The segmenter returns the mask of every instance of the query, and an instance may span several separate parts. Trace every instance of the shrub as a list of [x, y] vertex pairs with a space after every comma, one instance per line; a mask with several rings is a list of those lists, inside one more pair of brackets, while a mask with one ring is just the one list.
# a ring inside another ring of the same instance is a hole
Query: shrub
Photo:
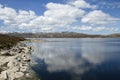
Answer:
[[9, 49], [15, 45], [19, 42], [22, 41], [26, 40], [25, 39], [21, 37], [17, 37], [11, 36], [0, 34], [0, 50], [3, 49]]

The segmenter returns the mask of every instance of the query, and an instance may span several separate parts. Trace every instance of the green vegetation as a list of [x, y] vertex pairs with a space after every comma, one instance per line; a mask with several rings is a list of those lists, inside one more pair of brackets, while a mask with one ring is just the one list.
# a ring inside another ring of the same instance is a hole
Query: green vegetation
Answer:
[[0, 74], [3, 70], [0, 66]]
[[11, 36], [0, 34], [0, 50], [3, 49], [9, 49], [15, 45], [19, 42], [22, 41], [26, 40], [25, 39], [21, 37], [17, 37]]

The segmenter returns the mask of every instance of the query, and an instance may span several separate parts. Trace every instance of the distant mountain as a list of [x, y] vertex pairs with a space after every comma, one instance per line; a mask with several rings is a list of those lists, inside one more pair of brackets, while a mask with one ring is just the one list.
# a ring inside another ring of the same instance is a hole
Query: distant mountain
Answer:
[[117, 34], [111, 34], [108, 36], [115, 37], [120, 37], [120, 33], [115, 33]]
[[94, 35], [81, 33], [69, 32], [63, 32], [59, 33], [8, 33], [8, 35], [13, 36], [19, 37], [30, 38], [107, 38], [116, 37], [120, 37], [120, 34], [119, 33], [117, 34], [103, 35]]

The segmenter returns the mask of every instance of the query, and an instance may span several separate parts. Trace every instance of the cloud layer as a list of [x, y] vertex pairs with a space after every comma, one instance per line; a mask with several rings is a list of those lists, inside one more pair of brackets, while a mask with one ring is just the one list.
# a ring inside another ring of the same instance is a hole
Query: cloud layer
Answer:
[[[77, 30], [84, 31], [88, 30], [91, 31], [98, 31], [107, 30], [111, 30], [111, 28], [105, 27], [100, 27], [102, 25], [104, 25], [119, 21], [120, 19], [112, 17], [112, 16], [106, 13], [105, 13], [101, 10], [97, 10], [97, 6], [96, 5], [92, 5], [84, 0], [75, 0], [73, 1], [69, 1], [69, 2], [65, 4], [55, 3], [51, 2], [46, 4], [45, 6], [47, 10], [45, 11], [43, 15], [37, 15], [34, 11], [30, 10], [29, 11], [23, 10], [16, 11], [15, 9], [9, 7], [5, 7], [2, 5], [0, 5], [0, 20], [3, 22], [4, 26], [10, 27], [13, 28], [17, 28], [24, 31], [25, 30], [30, 29], [28, 30], [35, 31], [43, 32], [46, 31], [61, 31], [59, 30], [64, 29], [66, 31], [68, 30], [73, 31]], [[90, 9], [90, 11], [86, 11], [85, 9]], [[94, 27], [97, 25], [97, 26], [99, 25], [99, 27]], [[112, 30], [116, 30], [118, 29], [113, 29], [112, 27]]]
[[116, 18], [113, 17], [108, 14], [107, 14], [100, 10], [95, 10], [90, 12], [82, 18], [82, 22], [85, 23], [94, 24], [92, 25], [99, 24], [109, 24], [117, 21], [120, 20], [120, 19]]

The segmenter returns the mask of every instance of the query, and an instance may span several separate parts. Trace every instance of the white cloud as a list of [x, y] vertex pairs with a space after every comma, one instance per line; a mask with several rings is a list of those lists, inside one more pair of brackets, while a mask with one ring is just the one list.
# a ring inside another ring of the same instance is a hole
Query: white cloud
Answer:
[[72, 27], [73, 30], [77, 30], [88, 31], [92, 31], [96, 32], [103, 31], [118, 31], [120, 29], [115, 28], [103, 27], [96, 27], [81, 25], [83, 26], [76, 26]]
[[[4, 25], [14, 28], [17, 28], [23, 30], [29, 29], [30, 32], [30, 30], [33, 31], [58, 31], [56, 30], [60, 31], [61, 29], [72, 30], [95, 31], [109, 30], [111, 29], [106, 29], [106, 26], [105, 28], [101, 27], [92, 27], [92, 25], [98, 25], [111, 23], [116, 21], [120, 19], [116, 18], [113, 17], [108, 14], [105, 13], [100, 10], [96, 10], [92, 11], [87, 14], [87, 11], [83, 10], [86, 8], [96, 9], [96, 5], [92, 5], [88, 3], [84, 0], [73, 0], [75, 1], [71, 1], [66, 4], [55, 3], [51, 2], [45, 5], [47, 10], [42, 14], [44, 15], [38, 15], [33, 11], [29, 10], [29, 11], [24, 10], [20, 10], [16, 11], [15, 9], [9, 7], [5, 7], [2, 5], [0, 5], [0, 21], [1, 19], [4, 23]], [[78, 23], [83, 26], [80, 27], [76, 25], [72, 27], [70, 26], [75, 23]], [[88, 25], [88, 23], [91, 25], [86, 26], [82, 24], [87, 23]]]
[[113, 17], [108, 14], [107, 14], [100, 10], [95, 10], [88, 13], [88, 14], [83, 17], [81, 21], [84, 23], [88, 23], [93, 25], [98, 24], [109, 24], [117, 21], [120, 20], [120, 19], [116, 18]]
[[85, 11], [82, 10], [72, 6], [63, 4], [52, 3], [48, 3], [46, 6], [48, 10], [46, 12], [45, 10], [44, 16], [49, 17], [50, 17], [61, 20], [62, 21], [63, 20], [65, 21], [63, 22], [68, 21], [68, 24], [70, 21], [70, 23], [75, 21], [75, 19], [83, 16], [85, 12]]
[[[68, 5], [59, 4], [55, 3], [48, 3], [46, 6], [47, 10], [45, 11], [43, 16], [38, 16], [34, 19], [32, 20], [28, 23], [23, 23], [19, 26], [22, 27], [29, 27], [27, 28], [32, 27], [38, 27], [36, 28], [41, 27], [39, 28], [43, 31], [53, 31], [62, 27], [64, 27], [70, 24], [72, 24], [72, 23], [77, 21], [77, 18], [81, 18], [85, 13], [85, 11], [81, 9], [79, 9], [75, 7]], [[55, 30], [52, 30], [53, 29]]]
[[0, 7], [0, 20], [2, 20], [3, 21], [5, 25], [12, 26], [18, 26], [18, 28], [21, 23], [26, 23], [30, 21], [36, 17], [34, 12], [32, 11], [19, 10], [19, 12], [16, 12], [16, 10], [12, 8], [6, 7]]
[[76, 1], [72, 1], [68, 3], [78, 8], [89, 8], [94, 9], [98, 7], [96, 5], [92, 5], [88, 3], [84, 0], [74, 0]]
[[9, 31], [4, 30], [0, 30], [0, 33], [5, 34], [5, 33], [9, 33]]
[[82, 30], [85, 31], [94, 29], [90, 26], [81, 25], [83, 26], [79, 27], [79, 26], [72, 27], [72, 29], [77, 30]]
[[46, 11], [45, 11], [43, 16], [37, 16], [37, 19], [36, 17], [33, 21], [32, 19], [29, 23], [24, 23], [19, 26], [26, 26], [30, 27], [28, 26], [33, 27], [31, 26], [35, 27], [33, 26], [37, 27], [35, 26], [43, 28], [42, 30], [48, 29], [48, 28], [45, 27], [49, 27], [49, 28], [50, 29], [51, 29], [50, 27], [53, 27], [54, 25], [55, 29], [57, 27], [64, 27], [68, 25], [69, 24], [73, 24], [71, 23], [78, 21], [75, 19], [82, 17], [85, 13], [86, 12], [82, 10], [71, 6], [70, 5], [66, 5], [54, 3], [49, 3], [46, 5], [47, 9]]
[[119, 29], [115, 28], [103, 27], [95, 27], [97, 28], [93, 28], [92, 31], [117, 31]]
[[21, 10], [17, 11], [19, 12], [15, 11], [15, 9], [7, 7], [0, 7], [0, 19], [3, 20], [4, 24], [9, 26], [13, 26], [17, 27], [16, 26], [20, 28], [20, 29], [31, 28], [41, 28], [38, 30], [51, 30], [52, 27], [53, 29], [57, 27], [59, 28], [60, 27], [64, 27], [77, 21], [77, 18], [81, 18], [85, 13], [85, 11], [81, 9], [79, 9], [75, 7], [65, 4], [49, 3], [46, 5], [47, 10], [44, 13], [44, 15], [38, 16], [34, 13], [36, 12], [30, 11]]
[[5, 7], [4, 8], [0, 7], [0, 19], [4, 20], [8, 20], [11, 19], [17, 15], [16, 11], [15, 10], [11, 8]]

